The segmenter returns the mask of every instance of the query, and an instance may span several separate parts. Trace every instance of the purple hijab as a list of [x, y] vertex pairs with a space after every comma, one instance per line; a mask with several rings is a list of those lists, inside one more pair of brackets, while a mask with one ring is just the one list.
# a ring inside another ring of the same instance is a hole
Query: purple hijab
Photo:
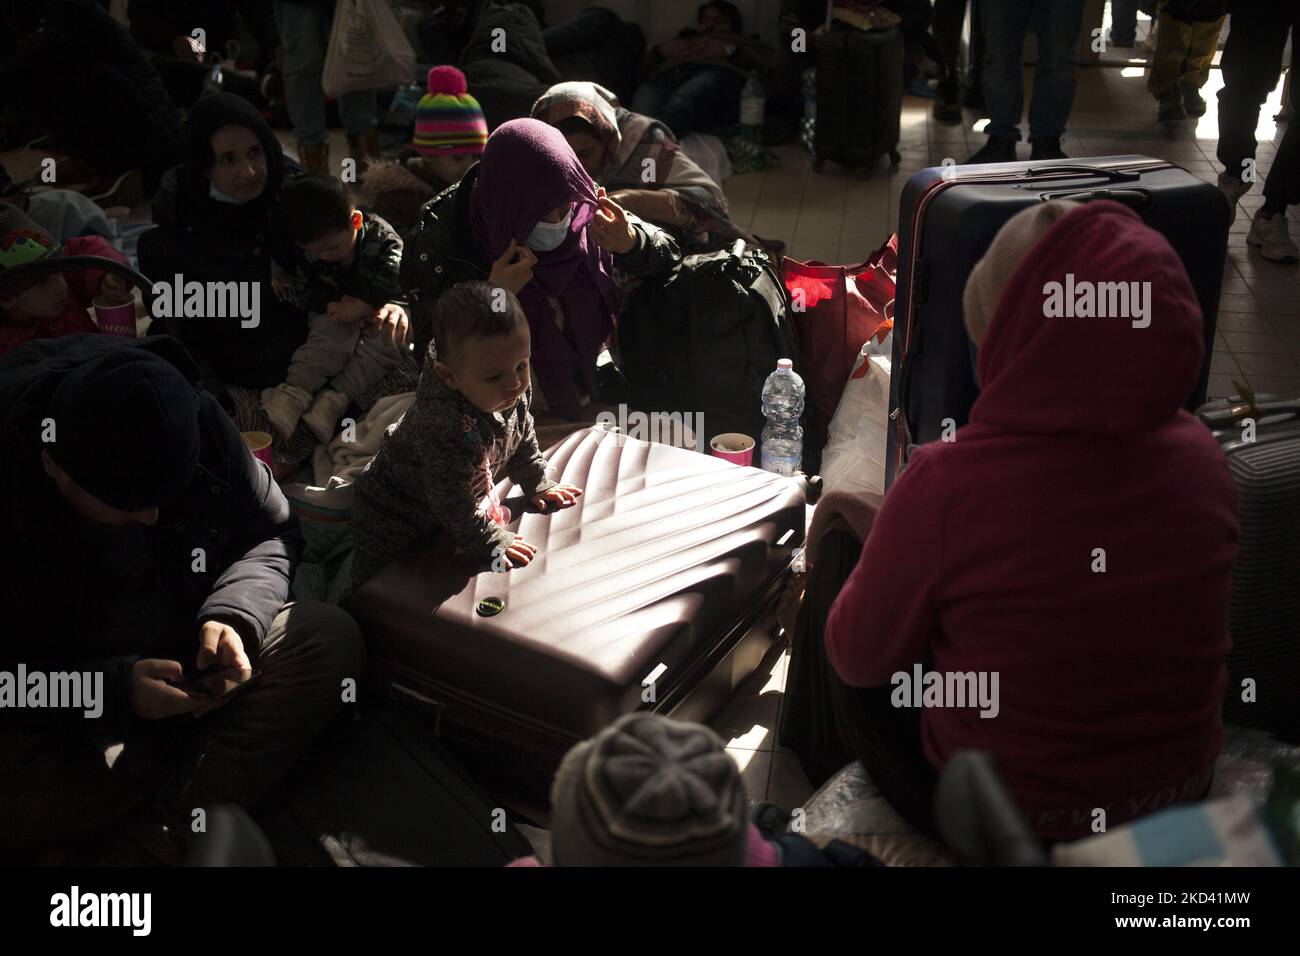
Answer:
[[[550, 409], [569, 419], [580, 418], [580, 389], [596, 397], [596, 358], [615, 330], [617, 299], [611, 275], [613, 260], [586, 231], [598, 208], [596, 186], [559, 130], [536, 119], [516, 119], [501, 125], [490, 135], [480, 161], [470, 203], [470, 225], [475, 245], [489, 264], [495, 262], [515, 239], [520, 246], [543, 216], [567, 201], [575, 203], [568, 237], [556, 250], [538, 253], [532, 279], [517, 295], [530, 324], [533, 370]], [[548, 298], [557, 299], [564, 314], [564, 330], [557, 327]]]

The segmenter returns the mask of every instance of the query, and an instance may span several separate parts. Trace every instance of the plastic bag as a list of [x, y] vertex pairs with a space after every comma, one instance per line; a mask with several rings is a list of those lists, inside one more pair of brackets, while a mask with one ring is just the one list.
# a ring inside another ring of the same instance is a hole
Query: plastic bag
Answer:
[[873, 338], [862, 346], [828, 429], [828, 441], [823, 454], [821, 469], [824, 490], [883, 493], [884, 486], [891, 364], [892, 336], [891, 331], [880, 344]]
[[327, 95], [336, 98], [354, 91], [378, 89], [408, 84], [414, 79], [416, 55], [390, 7], [381, 0], [338, 0], [335, 11], [322, 78], [322, 88]]

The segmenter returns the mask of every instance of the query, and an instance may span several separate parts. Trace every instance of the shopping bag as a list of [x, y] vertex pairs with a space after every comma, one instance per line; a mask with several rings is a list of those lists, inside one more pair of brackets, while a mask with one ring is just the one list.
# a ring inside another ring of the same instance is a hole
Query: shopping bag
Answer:
[[884, 486], [891, 364], [892, 338], [891, 332], [882, 343], [872, 339], [864, 344], [845, 385], [837, 408], [830, 422], [827, 442], [822, 458], [820, 472], [823, 482], [823, 492], [836, 491], [883, 493]]
[[897, 266], [897, 238], [895, 234], [864, 262], [856, 265], [830, 265], [815, 261], [803, 262], [786, 257], [783, 261], [782, 276], [791, 301], [790, 313], [798, 334], [801, 363], [796, 371], [805, 379], [809, 426], [805, 435], [805, 458], [820, 452], [826, 443], [829, 424], [863, 345], [873, 337], [882, 340], [892, 327], [894, 303], [894, 285]]
[[414, 76], [416, 56], [401, 27], [387, 3], [382, 0], [337, 0], [322, 77], [322, 88], [328, 96], [337, 97], [356, 91], [400, 86], [411, 82]]

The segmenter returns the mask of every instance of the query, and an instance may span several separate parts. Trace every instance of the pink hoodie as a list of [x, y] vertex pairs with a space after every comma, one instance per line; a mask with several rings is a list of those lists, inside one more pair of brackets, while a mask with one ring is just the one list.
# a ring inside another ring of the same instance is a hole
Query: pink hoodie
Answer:
[[[982, 392], [955, 439], [919, 448], [885, 499], [857, 566], [832, 608], [826, 630], [827, 655], [846, 684], [864, 687], [889, 685], [930, 650], [937, 672], [998, 672], [997, 716], [980, 717], [980, 708], [926, 708], [921, 716], [925, 753], [937, 769], [959, 748], [991, 750], [1013, 795], [1042, 836], [1067, 837], [1088, 833], [1096, 808], [1106, 809], [1106, 827], [1203, 794], [1221, 744], [1230, 579], [1238, 532], [1234, 486], [1220, 448], [1202, 425], [1181, 408], [1196, 380], [1203, 354], [1202, 316], [1187, 275], [1169, 243], [1122, 204], [1098, 200], [1057, 221], [1019, 265], [1006, 286], [977, 359]], [[1052, 282], [1079, 293], [1083, 283], [1139, 282], [1150, 324], [1138, 317], [1048, 317], [1045, 302]]]

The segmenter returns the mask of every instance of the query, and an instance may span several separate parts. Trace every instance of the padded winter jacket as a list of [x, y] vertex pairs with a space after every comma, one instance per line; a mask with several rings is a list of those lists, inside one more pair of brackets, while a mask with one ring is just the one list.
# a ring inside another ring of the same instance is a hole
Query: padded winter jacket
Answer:
[[[192, 668], [199, 646], [199, 621], [216, 618], [237, 630], [253, 662], [272, 621], [289, 598], [290, 583], [304, 543], [298, 525], [268, 468], [254, 459], [217, 401], [198, 384], [198, 369], [176, 340], [161, 335], [131, 341], [92, 334], [31, 342], [0, 359], [0, 428], [7, 453], [0, 459], [0, 657], [0, 672], [15, 673], [20, 662], [30, 670], [104, 672], [104, 715], [90, 721], [74, 710], [0, 708], [0, 730], [23, 726], [52, 727], [90, 735], [131, 723], [129, 678], [132, 665], [142, 657], [172, 659]], [[200, 393], [200, 462], [188, 486], [170, 503], [162, 506], [156, 525], [117, 529], [90, 524], [68, 506], [44, 471], [40, 457], [43, 420], [56, 387], [70, 371], [112, 348], [147, 348], [179, 367]]]

